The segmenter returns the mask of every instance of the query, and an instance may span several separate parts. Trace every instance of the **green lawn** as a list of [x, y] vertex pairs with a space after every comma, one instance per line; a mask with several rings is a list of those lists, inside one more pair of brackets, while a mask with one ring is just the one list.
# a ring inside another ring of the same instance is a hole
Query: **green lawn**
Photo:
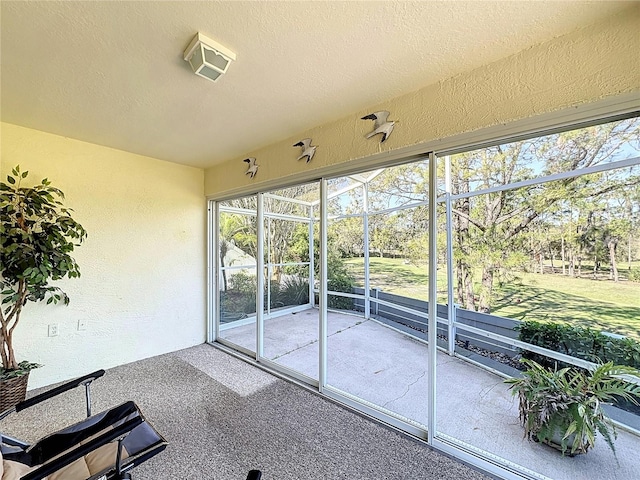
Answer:
[[[418, 299], [428, 300], [428, 266], [425, 264], [417, 266], [412, 264], [406, 263], [401, 259], [370, 257], [370, 282], [371, 288], [377, 288], [386, 292]], [[364, 288], [364, 258], [356, 258], [346, 259], [345, 262], [350, 272], [356, 279], [356, 285]], [[446, 273], [439, 272], [438, 287], [443, 290], [439, 294], [439, 298], [446, 302]]]
[[[625, 335], [640, 340], [640, 284], [624, 281], [617, 283], [611, 281], [569, 277], [558, 274], [545, 274], [517, 273], [516, 280], [497, 288], [492, 314], [522, 320], [559, 321]], [[408, 264], [401, 259], [370, 257], [370, 282], [372, 287], [403, 296], [426, 300], [428, 296], [427, 266]], [[356, 276], [358, 286], [363, 286], [364, 269], [362, 257], [345, 260], [350, 272]], [[446, 270], [442, 266], [438, 272], [438, 301], [446, 304]]]

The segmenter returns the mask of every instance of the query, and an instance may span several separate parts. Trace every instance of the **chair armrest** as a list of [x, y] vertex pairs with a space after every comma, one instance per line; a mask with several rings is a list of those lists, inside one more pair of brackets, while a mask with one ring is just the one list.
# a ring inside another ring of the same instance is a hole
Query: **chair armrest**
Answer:
[[246, 480], [261, 480], [262, 474], [260, 470], [251, 470], [248, 474], [246, 478]]
[[85, 385], [89, 384], [94, 380], [101, 377], [105, 374], [105, 370], [100, 370], [68, 382], [64, 384], [42, 393], [17, 404], [14, 411], [18, 412], [42, 402], [81, 385]]

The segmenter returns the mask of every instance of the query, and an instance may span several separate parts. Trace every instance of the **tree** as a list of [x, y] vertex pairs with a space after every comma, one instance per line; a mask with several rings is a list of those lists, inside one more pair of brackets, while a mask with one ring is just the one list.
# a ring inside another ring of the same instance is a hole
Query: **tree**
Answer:
[[[472, 293], [472, 265], [479, 265], [481, 269], [481, 286], [477, 309], [489, 313], [495, 279], [506, 265], [513, 264], [515, 258], [514, 237], [524, 230], [537, 216], [527, 212], [527, 203], [531, 201], [530, 193], [517, 190], [491, 193], [477, 197], [459, 199], [453, 204], [454, 226], [462, 229], [456, 233], [456, 239], [460, 242], [459, 250], [465, 254], [458, 256], [457, 269], [462, 278], [467, 277], [465, 285], [458, 282], [458, 288], [465, 287], [467, 291], [465, 308], [476, 308], [475, 297]], [[455, 173], [452, 177], [452, 193], [467, 191], [472, 185], [477, 189], [491, 188], [497, 185], [504, 185], [526, 179], [532, 173], [521, 160], [528, 146], [524, 141], [516, 143], [484, 149], [459, 155], [452, 159], [452, 169]], [[463, 295], [459, 290], [457, 298], [462, 299]]]
[[362, 217], [347, 217], [332, 223], [330, 229], [339, 232], [335, 237], [333, 244], [343, 258], [360, 257], [364, 255], [364, 225]]
[[[272, 266], [272, 274], [278, 284], [282, 281], [283, 265], [289, 249], [292, 237], [297, 227], [301, 225], [308, 229], [308, 223], [304, 221], [286, 219], [281, 217], [287, 216], [298, 217], [305, 220], [310, 218], [310, 206], [297, 203], [296, 200], [310, 201], [318, 199], [319, 194], [317, 182], [288, 188], [274, 192], [272, 196], [265, 195], [264, 201], [265, 221], [265, 261]], [[284, 199], [292, 199], [290, 201]]]
[[0, 182], [0, 273], [2, 307], [0, 311], [0, 354], [4, 370], [19, 370], [13, 346], [13, 334], [20, 320], [23, 308], [29, 301], [38, 302], [46, 299], [47, 304], [61, 302], [69, 304], [69, 297], [59, 287], [50, 285], [50, 281], [80, 277], [79, 267], [70, 254], [88, 236], [83, 227], [70, 216], [72, 210], [64, 207], [60, 199], [64, 199], [63, 191], [51, 186], [51, 181], [45, 178], [35, 187], [23, 187], [21, 182], [28, 177], [28, 171], [22, 172], [17, 165], [7, 179], [8, 183]]
[[631, 264], [634, 258], [640, 255], [640, 184], [632, 188], [625, 189], [622, 193], [622, 208], [624, 212], [624, 217], [628, 220], [629, 224], [624, 239], [626, 242], [626, 257], [628, 270], [631, 270]]
[[[308, 223], [283, 218], [287, 216], [310, 218], [310, 206], [298, 203], [297, 199], [310, 202], [318, 198], [318, 185], [314, 183], [292, 187], [272, 192], [264, 195], [264, 229], [265, 243], [264, 247], [265, 263], [272, 266], [271, 272], [277, 283], [280, 283], [283, 272], [283, 266], [292, 242], [292, 237], [297, 228], [301, 225], [308, 229]], [[225, 218], [220, 221], [220, 229], [219, 256], [225, 255], [231, 244], [257, 260], [258, 256], [257, 233], [257, 196], [249, 196], [223, 202], [223, 206], [245, 211], [232, 212], [225, 212]], [[223, 270], [223, 280], [226, 290], [226, 277]]]
[[[457, 244], [456, 268], [458, 276], [458, 300], [464, 300], [463, 305], [475, 309], [475, 300], [470, 291], [474, 284], [468, 280], [474, 266], [479, 267], [481, 274], [481, 286], [477, 310], [490, 312], [495, 277], [517, 264], [522, 245], [522, 236], [543, 219], [544, 214], [551, 211], [567, 199], [592, 199], [638, 185], [640, 181], [637, 175], [623, 175], [619, 173], [602, 173], [568, 178], [543, 184], [492, 192], [477, 197], [457, 199], [453, 204], [455, 237]], [[538, 176], [590, 167], [618, 159], [623, 146], [629, 147], [638, 137], [639, 129], [638, 119], [597, 126], [469, 152], [452, 157], [452, 190], [454, 194], [506, 185]], [[599, 255], [594, 226], [587, 224], [580, 237], [582, 250], [589, 249], [596, 261]]]
[[[355, 282], [353, 277], [349, 272], [342, 259], [339, 250], [336, 246], [337, 239], [341, 236], [339, 228], [329, 228], [327, 237], [327, 271], [328, 289], [334, 291], [352, 293]], [[285, 260], [289, 262], [306, 263], [310, 262], [309, 251], [309, 230], [306, 225], [299, 224], [292, 235], [290, 247], [286, 252]], [[314, 260], [314, 273], [316, 279], [320, 277], [320, 243], [319, 226], [316, 222], [314, 226], [314, 244], [313, 248]], [[329, 295], [328, 304], [329, 308], [348, 309], [353, 308], [353, 300], [349, 298]]]
[[223, 281], [223, 290], [227, 292], [228, 286], [225, 261], [229, 250], [235, 243], [235, 237], [247, 236], [251, 233], [249, 230], [250, 226], [247, 222], [243, 221], [243, 216], [236, 214], [228, 214], [221, 212], [219, 219], [219, 255]]
[[220, 226], [221, 230], [219, 233], [223, 239], [234, 244], [234, 245], [253, 258], [257, 259], [257, 219], [256, 214], [257, 204], [257, 200], [255, 196], [250, 196], [222, 202], [222, 206], [229, 207], [240, 210], [243, 212], [234, 213], [220, 212], [233, 217], [233, 219], [228, 221], [228, 225], [224, 225], [226, 220], [222, 221]]

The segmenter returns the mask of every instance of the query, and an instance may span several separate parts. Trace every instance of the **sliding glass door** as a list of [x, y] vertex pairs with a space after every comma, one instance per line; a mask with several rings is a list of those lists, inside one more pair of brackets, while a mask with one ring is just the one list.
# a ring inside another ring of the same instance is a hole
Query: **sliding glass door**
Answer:
[[257, 196], [251, 196], [218, 203], [218, 254], [216, 259], [218, 267], [218, 280], [217, 284], [219, 300], [217, 307], [219, 327], [219, 339], [239, 347], [243, 352], [256, 353], [257, 326], [256, 306], [257, 298]]
[[318, 243], [318, 225], [314, 216], [319, 204], [319, 183], [314, 183], [267, 192], [262, 195], [264, 278], [263, 331], [263, 346], [260, 357], [287, 369], [287, 372], [303, 378], [317, 381], [319, 365], [319, 317], [313, 289], [316, 276], [316, 264], [314, 242]]
[[328, 215], [327, 238], [328, 255], [327, 328], [327, 387], [350, 398], [357, 398], [389, 419], [409, 426], [420, 436], [426, 436], [427, 425], [428, 371], [428, 228], [429, 160], [423, 160], [407, 164], [328, 180]]
[[[564, 367], [583, 373], [606, 361], [639, 368], [640, 275], [636, 272], [640, 258], [640, 119], [629, 117], [542, 135], [528, 135], [479, 147], [418, 156], [398, 164], [214, 203], [217, 212], [216, 311], [220, 342], [251, 356], [261, 364], [318, 388], [320, 392], [429, 442], [433, 446], [505, 478], [597, 478], [628, 479], [637, 474], [635, 460], [640, 443], [640, 408], [616, 397], [603, 409], [619, 426], [615, 457], [601, 434], [587, 455], [574, 460], [523, 436], [518, 400], [504, 380], [523, 377], [523, 359], [539, 363], [546, 373]], [[631, 384], [640, 384], [640, 379], [624, 378]]]
[[[460, 448], [479, 450], [482, 456], [495, 462], [518, 466], [518, 470], [532, 476], [568, 480], [579, 478], [632, 478], [638, 475], [633, 453], [640, 445], [639, 437], [619, 429], [615, 456], [601, 434], [585, 458], [569, 459], [545, 444], [529, 441], [523, 434], [518, 397], [513, 395], [504, 379], [521, 377], [528, 366], [518, 360], [536, 361], [546, 373], [566, 366], [573, 375], [595, 369], [597, 363], [609, 361], [638, 368], [640, 361], [629, 353], [640, 348], [640, 284], [633, 281], [634, 249], [638, 248], [636, 219], [640, 209], [639, 118], [632, 118], [486, 147], [439, 159], [448, 172], [443, 200], [450, 212], [443, 231], [450, 231], [448, 254], [451, 267], [449, 297], [456, 307], [448, 312], [456, 340], [450, 360], [437, 363], [437, 439]], [[640, 430], [640, 408], [614, 397], [604, 411], [625, 429]], [[546, 394], [561, 410], [574, 408], [569, 397], [580, 392], [575, 385], [554, 393], [547, 385]], [[553, 440], [560, 449], [568, 423]], [[560, 381], [549, 376], [551, 384], [562, 385]]]

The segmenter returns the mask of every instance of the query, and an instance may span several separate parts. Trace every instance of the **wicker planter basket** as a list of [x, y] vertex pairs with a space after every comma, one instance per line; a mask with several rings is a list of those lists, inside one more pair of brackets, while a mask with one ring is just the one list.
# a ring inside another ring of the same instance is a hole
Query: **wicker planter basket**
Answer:
[[6, 380], [0, 381], [0, 413], [14, 406], [25, 399], [29, 374], [29, 371], [26, 374], [18, 377], [11, 378]]

